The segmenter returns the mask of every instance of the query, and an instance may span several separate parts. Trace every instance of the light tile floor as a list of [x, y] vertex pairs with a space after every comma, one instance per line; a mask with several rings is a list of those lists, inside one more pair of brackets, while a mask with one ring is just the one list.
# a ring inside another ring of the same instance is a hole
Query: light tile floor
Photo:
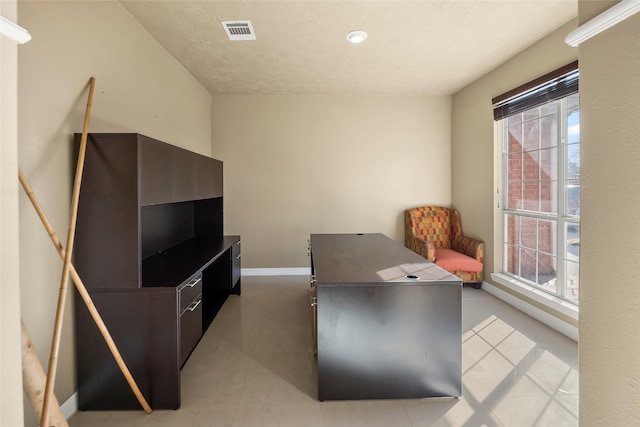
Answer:
[[143, 411], [80, 412], [70, 419], [70, 427], [132, 426], [247, 427], [340, 427], [371, 426], [390, 427], [413, 426], [521, 427], [542, 426], [558, 427], [578, 425], [578, 351], [576, 343], [483, 291], [465, 287], [463, 291], [463, 397], [459, 399], [437, 399], [317, 402], [315, 362], [311, 352], [311, 333], [307, 299], [308, 276], [275, 276], [270, 277], [242, 277], [243, 296], [229, 298], [182, 370], [182, 407], [178, 410], [158, 410], [146, 415]]

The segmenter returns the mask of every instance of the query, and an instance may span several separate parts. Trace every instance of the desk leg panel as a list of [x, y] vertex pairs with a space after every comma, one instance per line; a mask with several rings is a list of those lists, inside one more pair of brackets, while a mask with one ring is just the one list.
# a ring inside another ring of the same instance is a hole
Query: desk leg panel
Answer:
[[[149, 290], [144, 289], [92, 291], [91, 297], [133, 378], [152, 409], [176, 409], [180, 407], [179, 351], [178, 306], [175, 288], [153, 288]], [[78, 374], [78, 405], [80, 410], [103, 410], [142, 409], [87, 309], [76, 292], [75, 308], [76, 314], [76, 355]]]
[[318, 286], [318, 400], [394, 399], [436, 397], [459, 397], [462, 393], [461, 371], [462, 355], [461, 286], [429, 284], [425, 285], [393, 283], [382, 286], [363, 285], [359, 286]]

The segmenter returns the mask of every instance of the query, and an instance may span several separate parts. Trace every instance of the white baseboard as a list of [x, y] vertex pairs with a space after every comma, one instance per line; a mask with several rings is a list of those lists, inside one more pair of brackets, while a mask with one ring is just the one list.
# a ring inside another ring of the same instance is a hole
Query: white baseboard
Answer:
[[304, 275], [308, 276], [312, 273], [310, 267], [302, 267], [298, 268], [241, 268], [241, 276], [266, 276], [289, 275]]
[[63, 415], [67, 420], [78, 411], [78, 396], [76, 392], [63, 403], [60, 408]]
[[487, 282], [483, 282], [482, 289], [491, 294], [546, 325], [568, 337], [574, 341], [578, 342], [579, 337], [578, 328], [544, 311], [509, 293], [504, 291], [493, 285]]

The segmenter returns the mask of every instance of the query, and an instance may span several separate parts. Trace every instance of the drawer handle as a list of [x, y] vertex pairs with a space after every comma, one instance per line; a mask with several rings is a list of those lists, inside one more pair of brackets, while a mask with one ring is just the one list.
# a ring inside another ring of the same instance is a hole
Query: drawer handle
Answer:
[[191, 312], [193, 312], [198, 306], [202, 301], [202, 299], [200, 299], [198, 300], [193, 302], [185, 309]]
[[234, 258], [236, 259], [240, 259], [241, 258], [241, 254], [239, 254]]
[[193, 280], [189, 282], [188, 282], [186, 286], [193, 288], [195, 286], [203, 279], [200, 277], [198, 278]]

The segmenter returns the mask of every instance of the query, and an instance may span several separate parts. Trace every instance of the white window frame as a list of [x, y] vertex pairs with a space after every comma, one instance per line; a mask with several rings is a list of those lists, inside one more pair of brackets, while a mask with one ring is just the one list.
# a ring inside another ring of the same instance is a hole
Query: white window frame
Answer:
[[[495, 243], [499, 242], [494, 249], [496, 263], [494, 271], [502, 272], [490, 275], [494, 281], [512, 290], [538, 305], [544, 305], [571, 319], [577, 320], [579, 311], [578, 302], [566, 298], [565, 258], [566, 250], [566, 225], [570, 223], [580, 224], [579, 217], [571, 216], [567, 214], [566, 198], [567, 186], [566, 158], [568, 149], [566, 132], [567, 128], [567, 97], [559, 99], [558, 126], [559, 131], [557, 154], [558, 169], [557, 174], [558, 183], [556, 192], [558, 212], [550, 216], [543, 214], [504, 209], [506, 196], [504, 189], [506, 173], [506, 152], [504, 140], [507, 136], [505, 132], [507, 117], [495, 122], [494, 127], [496, 160], [495, 179], [496, 186], [495, 199], [496, 212], [495, 219]], [[550, 292], [532, 283], [528, 283], [513, 275], [505, 272], [503, 268], [506, 264], [506, 229], [507, 223], [505, 219], [507, 214], [515, 214], [553, 220], [557, 223], [556, 243], [557, 277], [557, 294]]]

